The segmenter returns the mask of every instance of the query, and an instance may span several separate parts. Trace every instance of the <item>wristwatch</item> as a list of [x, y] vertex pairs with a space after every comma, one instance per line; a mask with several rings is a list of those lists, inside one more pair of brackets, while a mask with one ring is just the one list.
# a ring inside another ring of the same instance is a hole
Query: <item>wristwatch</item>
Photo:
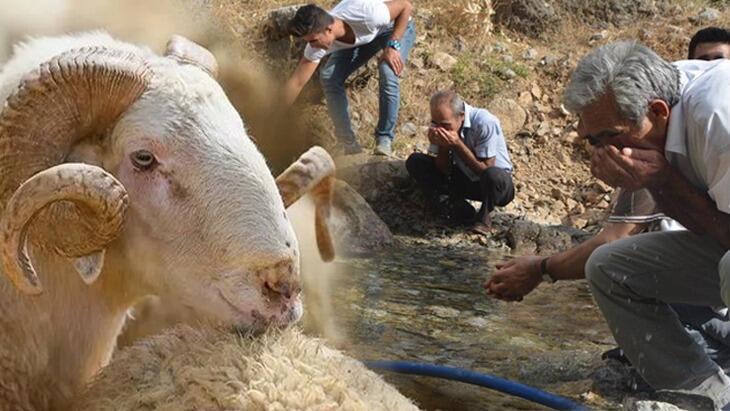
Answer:
[[542, 276], [542, 280], [547, 282], [550, 283], [554, 283], [555, 279], [548, 273], [547, 268], [547, 262], [549, 258], [550, 257], [544, 257], [540, 262], [540, 272]]
[[399, 40], [395, 39], [389, 39], [386, 46], [395, 49], [396, 51], [400, 51], [401, 49], [401, 44]]

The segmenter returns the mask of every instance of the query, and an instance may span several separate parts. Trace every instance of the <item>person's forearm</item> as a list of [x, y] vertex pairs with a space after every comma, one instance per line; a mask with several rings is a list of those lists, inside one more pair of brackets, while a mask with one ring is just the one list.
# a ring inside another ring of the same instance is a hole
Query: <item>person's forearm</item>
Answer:
[[670, 168], [670, 174], [665, 183], [658, 187], [649, 187], [661, 210], [670, 217], [676, 220], [689, 230], [697, 234], [706, 234], [711, 236], [727, 249], [730, 249], [730, 215], [717, 210], [717, 206], [707, 193], [695, 187], [675, 168]]
[[466, 145], [461, 139], [458, 139], [456, 143], [452, 145], [452, 149], [456, 155], [460, 157], [464, 162], [475, 174], [480, 175], [488, 166], [483, 162], [478, 160], [472, 151]]
[[595, 236], [579, 245], [549, 257], [547, 264], [547, 271], [554, 280], [570, 280], [581, 279], [585, 277], [584, 268], [587, 261], [594, 250], [607, 242], [605, 239]]
[[291, 106], [297, 98], [303, 87], [295, 77], [291, 77], [293, 78], [289, 78], [283, 87], [282, 94], [282, 100], [285, 106]]
[[403, 8], [398, 16], [394, 20], [394, 24], [393, 33], [391, 38], [401, 40], [407, 28], [412, 11], [413, 7], [409, 1], [405, 1]]
[[626, 223], [608, 223], [597, 235], [589, 239], [577, 246], [549, 257], [547, 264], [547, 272], [556, 280], [568, 280], [581, 279], [585, 277], [584, 268], [589, 257], [598, 247], [616, 240], [628, 237], [637, 231], [642, 229], [641, 225]]
[[449, 174], [450, 168], [450, 149], [446, 147], [439, 147], [439, 151], [435, 159], [435, 163], [437, 167], [441, 172], [445, 174]]

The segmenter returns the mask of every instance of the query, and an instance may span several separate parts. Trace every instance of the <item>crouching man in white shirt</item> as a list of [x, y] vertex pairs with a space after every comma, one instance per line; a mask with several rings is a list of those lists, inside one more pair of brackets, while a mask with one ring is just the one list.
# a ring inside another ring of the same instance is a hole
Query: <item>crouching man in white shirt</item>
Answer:
[[592, 173], [610, 185], [630, 190], [647, 188], [666, 215], [676, 220], [689, 230], [640, 234], [599, 247], [588, 258], [585, 272], [595, 298], [618, 344], [643, 378], [656, 389], [682, 390], [709, 396], [719, 408], [730, 404], [730, 380], [687, 333], [669, 304], [678, 303], [698, 305], [727, 306], [730, 299], [730, 140], [730, 61], [683, 61], [670, 64], [643, 45], [632, 42], [617, 42], [596, 49], [583, 58], [574, 71], [565, 94], [566, 108], [580, 116], [579, 133], [596, 145], [591, 162]]
[[400, 103], [400, 77], [404, 69], [408, 54], [415, 41], [415, 28], [411, 18], [412, 4], [407, 0], [343, 0], [328, 12], [312, 4], [300, 8], [289, 24], [289, 32], [307, 42], [303, 57], [284, 87], [284, 104], [290, 105], [314, 73], [320, 62], [326, 55], [330, 57], [320, 71], [320, 78], [325, 95], [330, 116], [333, 122], [340, 151], [347, 155], [361, 153], [361, 147], [351, 126], [344, 83], [347, 77], [377, 54], [382, 51], [379, 67], [379, 118], [375, 133], [376, 145], [374, 154], [390, 155]]

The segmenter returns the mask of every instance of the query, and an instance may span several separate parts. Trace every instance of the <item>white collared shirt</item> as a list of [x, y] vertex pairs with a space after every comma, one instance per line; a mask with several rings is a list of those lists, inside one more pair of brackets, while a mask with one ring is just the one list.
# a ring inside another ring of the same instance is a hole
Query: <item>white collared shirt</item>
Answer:
[[665, 153], [668, 160], [675, 167], [695, 186], [706, 191], [715, 202], [718, 210], [730, 214], [730, 60], [701, 61], [697, 60], [688, 60], [673, 63], [682, 72], [682, 91], [680, 101], [672, 108], [668, 127]]

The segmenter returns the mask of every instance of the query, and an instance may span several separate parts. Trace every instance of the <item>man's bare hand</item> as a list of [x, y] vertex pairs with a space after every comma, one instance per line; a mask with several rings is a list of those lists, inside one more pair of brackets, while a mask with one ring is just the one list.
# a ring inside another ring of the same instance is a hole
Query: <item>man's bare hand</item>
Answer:
[[652, 150], [633, 148], [624, 148], [620, 150], [613, 146], [603, 146], [595, 149], [591, 160], [591, 173], [609, 185], [615, 187], [620, 187], [630, 190], [659, 187], [665, 183], [669, 175], [670, 166], [662, 152]]
[[533, 256], [522, 256], [496, 265], [497, 270], [483, 285], [487, 294], [495, 298], [506, 301], [521, 301], [523, 297], [529, 293], [539, 285], [542, 280], [540, 269], [540, 265], [541, 257]]
[[400, 76], [404, 68], [404, 62], [401, 56], [400, 52], [390, 47], [386, 47], [381, 56], [381, 60], [386, 62], [391, 68], [397, 76]]
[[441, 147], [452, 147], [457, 144], [460, 139], [458, 135], [455, 131], [449, 131], [441, 127], [430, 127], [428, 131], [428, 137], [430, 142]]

